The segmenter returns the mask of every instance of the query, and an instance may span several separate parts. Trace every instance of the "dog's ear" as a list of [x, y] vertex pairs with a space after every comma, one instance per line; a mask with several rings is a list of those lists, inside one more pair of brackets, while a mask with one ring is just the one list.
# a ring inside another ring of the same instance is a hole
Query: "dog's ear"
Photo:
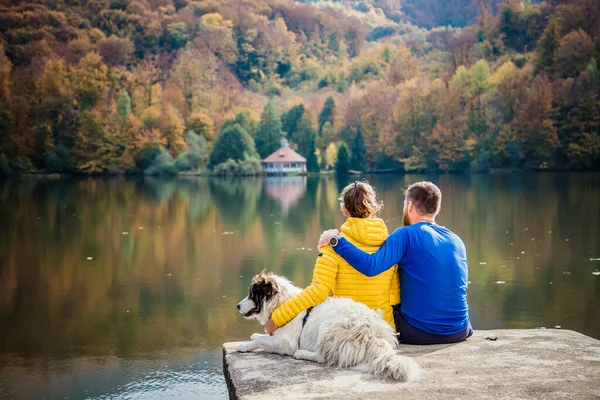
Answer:
[[266, 269], [264, 269], [252, 278], [251, 284], [256, 285], [262, 285], [269, 277], [268, 272], [267, 274]]
[[271, 297], [279, 293], [279, 288], [274, 275], [264, 274], [264, 271], [254, 277], [250, 286], [249, 293], [249, 297], [255, 305], [254, 310], [254, 314], [261, 312], [264, 301], [269, 301]]
[[273, 276], [269, 276], [269, 278], [265, 280], [264, 285], [264, 291], [267, 297], [271, 297], [279, 292], [278, 287], [276, 281], [271, 277]]
[[266, 297], [270, 297], [278, 293], [279, 289], [277, 283], [272, 274], [273, 273], [268, 273], [264, 270], [257, 276], [256, 283], [262, 292]]

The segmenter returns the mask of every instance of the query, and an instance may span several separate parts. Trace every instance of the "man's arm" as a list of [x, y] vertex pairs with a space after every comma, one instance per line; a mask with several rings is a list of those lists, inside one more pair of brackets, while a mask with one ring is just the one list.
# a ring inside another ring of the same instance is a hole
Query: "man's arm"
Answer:
[[407, 238], [405, 229], [400, 228], [393, 232], [379, 249], [376, 253], [370, 254], [364, 252], [350, 243], [344, 238], [340, 238], [337, 246], [333, 248], [335, 252], [345, 259], [353, 268], [369, 277], [375, 276], [387, 270], [396, 264], [404, 257], [406, 246]]

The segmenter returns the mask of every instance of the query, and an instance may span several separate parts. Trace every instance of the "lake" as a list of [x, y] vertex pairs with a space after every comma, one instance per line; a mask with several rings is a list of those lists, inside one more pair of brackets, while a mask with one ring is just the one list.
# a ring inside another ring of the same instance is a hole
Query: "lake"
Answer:
[[[320, 232], [343, 224], [337, 196], [344, 184], [331, 177], [216, 179], [188, 177], [171, 180], [147, 179], [29, 179], [0, 181], [0, 398], [93, 399], [123, 399], [178, 398], [227, 399], [227, 390], [221, 372], [221, 343], [246, 339], [261, 328], [257, 323], [243, 320], [235, 306], [246, 294], [250, 278], [264, 268], [286, 276], [300, 287], [310, 283]], [[560, 327], [600, 338], [600, 276], [592, 274], [600, 269], [600, 173], [543, 173], [495, 175], [369, 176], [385, 205], [381, 214], [391, 231], [402, 224], [403, 188], [416, 180], [427, 179], [439, 184], [444, 196], [438, 223], [446, 226], [462, 237], [468, 250], [470, 315], [475, 329]]]

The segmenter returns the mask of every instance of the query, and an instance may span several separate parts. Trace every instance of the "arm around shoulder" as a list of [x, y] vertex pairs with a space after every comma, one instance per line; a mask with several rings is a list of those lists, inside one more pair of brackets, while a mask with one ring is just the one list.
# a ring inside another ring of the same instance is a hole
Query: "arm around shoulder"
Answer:
[[387, 270], [392, 267], [400, 261], [404, 255], [406, 244], [406, 232], [402, 229], [396, 229], [388, 238], [378, 250], [376, 253], [369, 254], [361, 250], [343, 238], [341, 238], [338, 245], [333, 249], [342, 257], [355, 269], [365, 275], [370, 277], [375, 276]]

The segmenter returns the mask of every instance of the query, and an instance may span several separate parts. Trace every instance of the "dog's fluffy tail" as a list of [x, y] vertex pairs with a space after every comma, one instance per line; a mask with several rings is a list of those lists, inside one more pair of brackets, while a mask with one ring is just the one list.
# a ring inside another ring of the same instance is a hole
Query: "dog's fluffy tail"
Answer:
[[417, 363], [409, 357], [402, 356], [396, 352], [397, 342], [392, 330], [388, 324], [374, 325], [366, 321], [359, 322], [347, 320], [340, 324], [334, 324], [326, 328], [317, 349], [324, 357], [328, 365], [343, 368], [351, 368], [372, 374], [378, 377], [392, 379], [405, 382], [419, 379], [420, 369]]
[[385, 378], [397, 380], [403, 382], [417, 380], [420, 375], [420, 369], [417, 363], [411, 358], [398, 354], [392, 346], [385, 340], [378, 338], [374, 340], [371, 358], [368, 363], [369, 368], [375, 376]]

